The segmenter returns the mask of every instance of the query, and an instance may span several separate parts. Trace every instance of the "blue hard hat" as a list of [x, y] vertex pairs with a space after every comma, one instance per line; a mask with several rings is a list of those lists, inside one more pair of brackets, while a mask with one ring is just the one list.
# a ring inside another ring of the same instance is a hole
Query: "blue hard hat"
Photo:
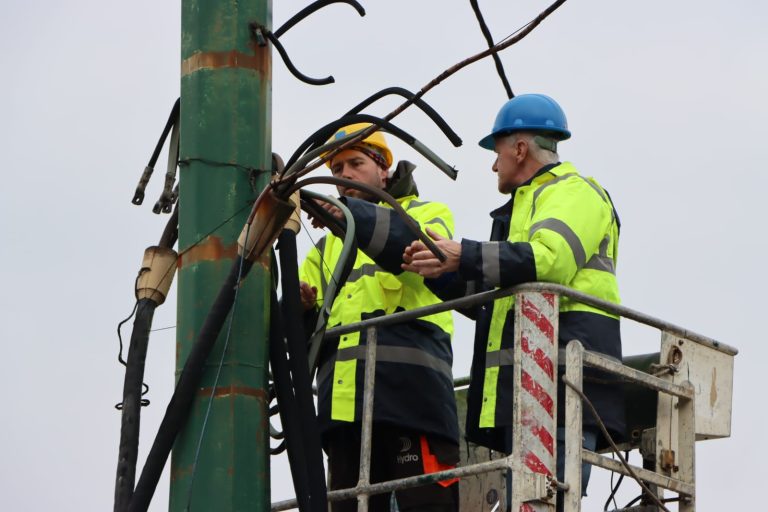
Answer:
[[570, 138], [571, 134], [567, 127], [567, 120], [565, 114], [557, 102], [550, 97], [542, 94], [523, 94], [515, 97], [506, 102], [499, 111], [494, 122], [492, 133], [480, 140], [479, 145], [485, 149], [494, 150], [495, 146], [495, 137], [519, 131], [539, 132], [557, 140], [564, 140]]

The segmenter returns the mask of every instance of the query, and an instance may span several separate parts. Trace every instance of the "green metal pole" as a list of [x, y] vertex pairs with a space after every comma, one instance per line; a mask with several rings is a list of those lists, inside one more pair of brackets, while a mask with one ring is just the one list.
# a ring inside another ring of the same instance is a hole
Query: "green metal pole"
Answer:
[[[265, 170], [271, 167], [271, 62], [269, 46], [258, 46], [252, 39], [248, 24], [253, 21], [271, 28], [271, 0], [182, 0], [179, 253], [177, 344], [177, 378], [213, 301], [236, 256], [238, 235], [254, 200], [270, 178]], [[170, 511], [255, 511], [270, 510], [267, 375], [268, 356], [267, 339], [270, 276], [268, 262], [256, 263], [240, 289], [232, 313], [234, 319], [217, 385], [213, 388], [228, 332], [229, 318], [211, 355], [188, 422], [174, 445], [171, 467]]]

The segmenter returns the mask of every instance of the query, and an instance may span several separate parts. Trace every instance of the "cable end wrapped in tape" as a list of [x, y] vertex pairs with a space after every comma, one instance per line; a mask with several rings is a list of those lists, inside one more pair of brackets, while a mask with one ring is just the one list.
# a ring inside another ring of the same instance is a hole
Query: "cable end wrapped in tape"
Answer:
[[253, 261], [260, 259], [266, 249], [272, 245], [298, 206], [292, 201], [287, 201], [275, 195], [271, 187], [267, 187], [258, 198], [248, 219], [238, 239], [238, 254], [247, 259]]
[[300, 215], [301, 211], [300, 200], [300, 191], [297, 191], [292, 194], [289, 201], [295, 205], [294, 209], [289, 218], [284, 228], [290, 230], [297, 234], [300, 230], [301, 226]]
[[173, 249], [156, 246], [151, 246], [145, 250], [140, 275], [137, 281], [136, 288], [136, 293], [137, 299], [142, 299], [147, 298], [153, 300], [159, 305], [163, 304], [170, 289], [177, 266], [177, 261], [178, 255]]

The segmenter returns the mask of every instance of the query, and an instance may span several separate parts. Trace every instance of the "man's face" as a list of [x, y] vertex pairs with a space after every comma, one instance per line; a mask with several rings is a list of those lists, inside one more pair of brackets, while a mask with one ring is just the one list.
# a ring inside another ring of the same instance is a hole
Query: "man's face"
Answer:
[[[333, 159], [331, 163], [331, 169], [333, 176], [346, 179], [365, 184], [378, 189], [384, 189], [386, 185], [387, 171], [379, 166], [369, 157], [360, 151], [350, 149], [339, 152]], [[369, 200], [373, 199], [369, 195], [362, 191], [355, 189], [338, 186], [337, 189], [340, 195]]]
[[518, 140], [510, 144], [509, 140], [506, 136], [495, 141], [495, 150], [497, 157], [491, 169], [497, 173], [498, 187], [499, 192], [504, 194], [511, 193], [518, 186], [525, 182], [528, 178], [523, 164], [527, 153], [527, 143], [522, 140]]

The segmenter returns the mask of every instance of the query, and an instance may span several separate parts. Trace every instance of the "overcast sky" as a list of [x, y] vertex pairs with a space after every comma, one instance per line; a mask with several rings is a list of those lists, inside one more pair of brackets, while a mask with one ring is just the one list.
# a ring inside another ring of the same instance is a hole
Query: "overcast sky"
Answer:
[[[11, 511], [66, 510], [111, 510], [120, 418], [112, 406], [120, 400], [124, 370], [116, 361], [116, 324], [132, 311], [134, 280], [145, 246], [155, 244], [166, 221], [150, 212], [162, 184], [158, 170], [141, 208], [129, 204], [133, 190], [179, 90], [180, 3], [137, 0], [132, 2], [5, 0], [0, 21], [0, 146], [4, 166], [0, 205], [2, 233], [2, 344], [5, 364], [0, 375], [3, 411], [0, 427], [0, 509]], [[566, 111], [574, 137], [560, 146], [561, 157], [599, 180], [612, 194], [623, 223], [618, 273], [623, 303], [737, 347], [732, 438], [697, 444], [698, 511], [755, 509], [767, 454], [764, 367], [768, 352], [763, 328], [766, 280], [765, 194], [768, 184], [763, 156], [766, 134], [768, 75], [768, 4], [760, 0], [598, 1], [570, 0], [524, 41], [501, 54], [515, 93], [542, 92], [555, 97]], [[296, 82], [276, 55], [273, 66], [273, 149], [286, 157], [312, 132], [380, 88], [396, 85], [417, 90], [450, 65], [485, 48], [468, 1], [363, 1], [369, 15], [362, 19], [347, 5], [331, 5], [281, 38], [297, 67], [310, 76], [334, 75], [337, 84], [318, 88]], [[416, 176], [423, 198], [447, 202], [455, 212], [457, 237], [485, 239], [491, 227], [487, 212], [507, 200], [496, 192], [491, 154], [475, 145], [488, 132], [505, 96], [490, 59], [470, 66], [425, 96], [464, 139], [464, 146], [454, 149], [419, 111], [407, 112], [396, 121], [461, 171], [454, 183], [402, 145], [394, 144], [396, 158], [417, 162]], [[175, 330], [153, 332], [146, 371], [152, 405], [143, 410], [142, 462], [173, 388]], [[546, 6], [540, 1], [481, 0], [480, 4], [496, 39], [509, 35]], [[658, 332], [624, 323], [624, 354], [658, 351]], [[457, 318], [454, 371], [457, 376], [469, 373], [473, 324]], [[584, 510], [599, 510], [608, 493], [607, 473], [596, 471]], [[292, 495], [284, 460], [273, 464], [273, 500]], [[273, 26], [278, 26], [309, 1], [275, 2]], [[155, 328], [175, 326], [175, 295], [155, 315]], [[167, 510], [168, 480], [163, 478], [150, 510]], [[389, 99], [369, 109], [372, 114], [385, 114], [399, 102]], [[626, 483], [619, 504], [635, 497], [636, 486]], [[301, 254], [311, 246], [310, 237], [301, 232]]]

